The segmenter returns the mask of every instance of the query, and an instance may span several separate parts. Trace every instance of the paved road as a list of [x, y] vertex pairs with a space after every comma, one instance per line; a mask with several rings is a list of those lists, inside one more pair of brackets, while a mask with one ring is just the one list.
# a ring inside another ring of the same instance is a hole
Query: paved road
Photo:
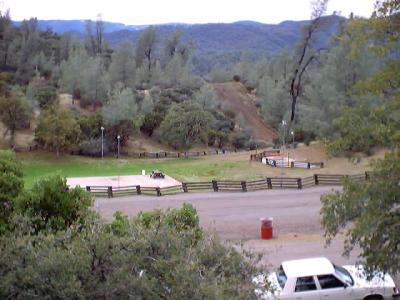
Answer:
[[[329, 247], [325, 247], [319, 212], [321, 207], [320, 196], [333, 190], [329, 187], [318, 187], [303, 190], [272, 190], [243, 193], [192, 193], [158, 197], [154, 196], [136, 196], [108, 199], [97, 199], [95, 204], [96, 208], [106, 219], [111, 220], [114, 212], [118, 210], [129, 216], [134, 216], [139, 212], [158, 208], [179, 207], [184, 203], [190, 203], [197, 209], [200, 219], [201, 226], [210, 233], [215, 233], [222, 239], [238, 247], [241, 243], [245, 249], [264, 254], [262, 262], [272, 268], [278, 266], [282, 260], [321, 256], [327, 257], [339, 264], [352, 264], [356, 262], [359, 251], [355, 250], [349, 258], [341, 256], [343, 249], [343, 238], [338, 237]], [[259, 240], [260, 225], [259, 217], [274, 217], [274, 238], [270, 240]], [[400, 287], [400, 277], [396, 281]]]

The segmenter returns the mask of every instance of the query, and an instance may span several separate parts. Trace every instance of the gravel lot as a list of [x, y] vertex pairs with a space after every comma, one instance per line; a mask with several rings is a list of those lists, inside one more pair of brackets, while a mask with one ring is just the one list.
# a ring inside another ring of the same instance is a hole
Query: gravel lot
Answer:
[[[243, 244], [246, 249], [250, 249], [255, 252], [263, 253], [263, 262], [273, 267], [279, 265], [282, 260], [321, 256], [325, 256], [340, 264], [352, 264], [356, 262], [358, 253], [356, 249], [349, 258], [342, 257], [343, 245], [343, 239], [339, 236], [329, 247], [325, 247], [319, 212], [321, 207], [320, 196], [325, 193], [332, 191], [332, 187], [318, 187], [304, 190], [273, 190], [243, 193], [193, 193], [159, 197], [147, 196], [136, 196], [108, 199], [96, 199], [96, 208], [106, 219], [111, 220], [114, 212], [118, 210], [129, 216], [134, 216], [139, 212], [159, 208], [178, 207], [185, 203], [190, 203], [197, 209], [200, 219], [201, 226], [208, 232], [217, 234], [221, 239], [237, 245]], [[274, 238], [270, 240], [259, 240], [261, 217], [274, 217]]]

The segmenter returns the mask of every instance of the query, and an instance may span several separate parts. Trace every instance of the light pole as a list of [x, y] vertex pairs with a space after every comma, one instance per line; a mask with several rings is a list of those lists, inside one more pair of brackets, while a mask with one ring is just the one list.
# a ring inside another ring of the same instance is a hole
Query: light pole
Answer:
[[101, 129], [101, 156], [103, 159], [104, 153], [104, 128], [102, 125], [100, 129]]
[[120, 137], [121, 139], [120, 135], [117, 136], [118, 144], [118, 149], [117, 147], [118, 151], [117, 157], [119, 160], [120, 154]]
[[281, 157], [281, 187], [282, 189], [283, 181], [283, 176], [284, 158], [284, 150], [285, 146], [286, 130], [285, 125], [286, 127], [286, 121], [284, 120], [282, 120], [283, 136], [282, 150]]
[[294, 131], [292, 130], [291, 132], [293, 144], [293, 150], [295, 148], [294, 141]]

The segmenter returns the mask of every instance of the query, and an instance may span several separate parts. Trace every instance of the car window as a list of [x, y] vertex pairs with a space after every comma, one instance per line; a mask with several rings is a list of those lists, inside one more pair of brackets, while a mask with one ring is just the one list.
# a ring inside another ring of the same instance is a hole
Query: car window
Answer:
[[313, 277], [309, 276], [311, 277], [301, 277], [297, 278], [295, 290], [295, 292], [300, 292], [316, 290], [317, 289], [314, 281]]
[[278, 269], [276, 273], [278, 282], [282, 289], [283, 289], [286, 283], [287, 279], [286, 273], [284, 271], [282, 266], [281, 265], [279, 269]]
[[335, 276], [331, 275], [319, 275], [321, 276], [317, 276], [322, 289], [327, 289], [344, 287], [344, 283], [337, 279]]

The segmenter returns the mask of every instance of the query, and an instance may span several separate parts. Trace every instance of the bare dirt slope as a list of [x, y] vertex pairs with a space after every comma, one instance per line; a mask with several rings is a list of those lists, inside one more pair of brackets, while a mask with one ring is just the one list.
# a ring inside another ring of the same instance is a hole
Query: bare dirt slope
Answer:
[[264, 122], [257, 109], [254, 102], [254, 96], [249, 94], [245, 86], [238, 82], [227, 82], [225, 83], [218, 83], [214, 84], [214, 88], [217, 94], [219, 100], [223, 106], [232, 110], [238, 115], [242, 114], [248, 127], [252, 128], [255, 138], [271, 142], [277, 135], [276, 130]]

